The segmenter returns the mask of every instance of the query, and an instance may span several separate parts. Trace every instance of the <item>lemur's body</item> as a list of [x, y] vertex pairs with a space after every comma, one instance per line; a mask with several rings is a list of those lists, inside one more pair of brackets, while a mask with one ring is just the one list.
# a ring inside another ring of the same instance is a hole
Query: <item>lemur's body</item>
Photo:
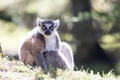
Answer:
[[[37, 22], [37, 27], [36, 27], [26, 35], [21, 45], [20, 44], [19, 53], [19, 57], [21, 61], [25, 64], [41, 66], [42, 68], [42, 69], [46, 70], [48, 66], [49, 66], [51, 62], [47, 60], [52, 58], [49, 57], [53, 56], [51, 57], [57, 57], [57, 59], [58, 59], [65, 65], [63, 65], [59, 68], [65, 69], [63, 70], [67, 69], [71, 69], [69, 67], [70, 65], [68, 60], [64, 57], [61, 56], [65, 56], [63, 54], [61, 55], [62, 50], [61, 49], [61, 44], [60, 46], [61, 42], [59, 36], [56, 30], [58, 28], [59, 24], [59, 20], [54, 20], [56, 21], [51, 20], [47, 20], [39, 19], [38, 17]], [[44, 55], [49, 55], [48, 54], [51, 56], [46, 56]], [[51, 55], [52, 53], [54, 55]], [[51, 60], [53, 61], [52, 63], [55, 61]], [[72, 54], [71, 52], [70, 54]], [[60, 63], [59, 65], [61, 65]], [[56, 55], [58, 56], [55, 56]], [[59, 61], [58, 62], [59, 64]]]

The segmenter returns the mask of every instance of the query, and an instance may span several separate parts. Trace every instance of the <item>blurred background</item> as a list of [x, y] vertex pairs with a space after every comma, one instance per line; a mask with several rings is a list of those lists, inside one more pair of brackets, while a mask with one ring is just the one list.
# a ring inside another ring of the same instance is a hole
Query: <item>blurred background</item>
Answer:
[[61, 38], [62, 40], [67, 42], [72, 46], [76, 68], [74, 69], [78, 70], [80, 69], [93, 70], [96, 74], [96, 72], [105, 73], [109, 72], [111, 70], [116, 73], [120, 75], [120, 0], [2, 0], [0, 3], [0, 41], [2, 49], [4, 55], [8, 55], [17, 56], [17, 52], [20, 42], [26, 33], [32, 29], [36, 26], [36, 18], [38, 17], [43, 18], [60, 19], [61, 23], [61, 24], [58, 30]]

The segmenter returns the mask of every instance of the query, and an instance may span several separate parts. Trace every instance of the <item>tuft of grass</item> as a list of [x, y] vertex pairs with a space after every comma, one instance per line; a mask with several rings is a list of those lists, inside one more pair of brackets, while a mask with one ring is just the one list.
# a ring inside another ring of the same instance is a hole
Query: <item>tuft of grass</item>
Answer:
[[11, 61], [7, 58], [0, 58], [0, 80], [120, 80], [120, 76], [117, 76], [115, 75], [111, 72], [110, 72], [106, 74], [103, 73], [101, 76], [98, 71], [97, 75], [96, 73], [95, 75], [93, 71], [92, 70], [89, 74], [88, 71], [84, 70], [72, 71], [64, 71], [60, 69], [56, 69], [58, 70], [56, 71], [55, 73], [53, 69], [53, 73], [51, 68], [51, 71], [46, 74], [44, 73], [43, 72], [40, 67], [32, 67], [28, 65], [26, 67], [22, 62], [13, 60]]

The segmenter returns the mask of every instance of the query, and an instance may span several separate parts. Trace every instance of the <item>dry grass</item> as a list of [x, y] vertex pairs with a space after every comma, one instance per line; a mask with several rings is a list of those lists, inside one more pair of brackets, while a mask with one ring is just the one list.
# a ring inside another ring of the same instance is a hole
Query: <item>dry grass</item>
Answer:
[[41, 69], [36, 67], [37, 68], [34, 68], [30, 66], [26, 66], [19, 61], [14, 61], [16, 60], [11, 61], [7, 58], [0, 58], [0, 80], [120, 80], [120, 76], [116, 76], [111, 72], [107, 73], [109, 74], [103, 74], [102, 77], [99, 73], [95, 74], [94, 73], [92, 70], [89, 74], [88, 72], [84, 70], [74, 71], [63, 71], [59, 69], [55, 72], [51, 70], [53, 72], [46, 74], [44, 74]]

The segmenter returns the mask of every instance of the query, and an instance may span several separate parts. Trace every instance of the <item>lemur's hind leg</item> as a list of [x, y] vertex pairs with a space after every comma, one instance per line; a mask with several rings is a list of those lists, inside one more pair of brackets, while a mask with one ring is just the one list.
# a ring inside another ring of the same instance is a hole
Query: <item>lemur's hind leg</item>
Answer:
[[30, 64], [28, 65], [34, 66], [35, 64], [35, 62], [32, 55], [31, 55], [29, 51], [26, 50], [26, 51], [21, 52], [21, 54], [19, 54], [19, 58], [25, 65]]

